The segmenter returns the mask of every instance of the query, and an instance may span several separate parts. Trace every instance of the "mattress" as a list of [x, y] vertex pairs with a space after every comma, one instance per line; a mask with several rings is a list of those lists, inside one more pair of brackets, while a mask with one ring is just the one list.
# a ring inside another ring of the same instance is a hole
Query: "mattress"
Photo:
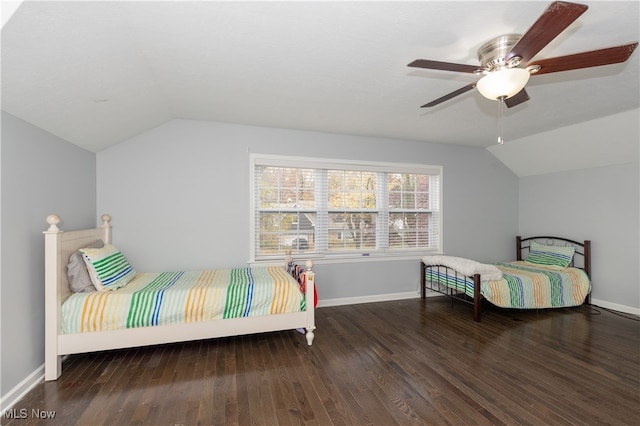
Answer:
[[72, 294], [62, 305], [62, 333], [66, 334], [185, 323], [233, 318], [262, 316], [305, 311], [306, 305], [300, 284], [281, 266], [211, 270], [150, 273], [139, 273], [125, 287], [112, 291]]

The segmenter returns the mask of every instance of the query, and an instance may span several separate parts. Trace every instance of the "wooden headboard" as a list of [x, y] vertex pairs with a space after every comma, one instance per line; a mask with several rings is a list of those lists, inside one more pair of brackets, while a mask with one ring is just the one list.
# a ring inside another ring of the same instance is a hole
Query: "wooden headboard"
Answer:
[[47, 223], [51, 226], [44, 232], [45, 236], [45, 340], [45, 347], [57, 348], [57, 341], [48, 342], [49, 339], [56, 340], [61, 328], [61, 305], [71, 294], [68, 282], [66, 267], [71, 254], [77, 250], [91, 244], [97, 240], [101, 240], [106, 244], [111, 242], [111, 216], [107, 214], [102, 215], [102, 226], [92, 229], [65, 232], [57, 227], [61, 220], [58, 215], [52, 214], [47, 217]]
[[[93, 229], [74, 231], [63, 231], [57, 227], [61, 220], [58, 215], [52, 214], [47, 217], [47, 222], [50, 226], [45, 233], [45, 285], [46, 291], [55, 289], [56, 297], [56, 303], [60, 305], [71, 293], [67, 277], [66, 265], [72, 253], [81, 248], [86, 247], [97, 240], [101, 240], [106, 244], [111, 242], [111, 226], [110, 224], [111, 216], [107, 214], [102, 215], [103, 222], [101, 226]], [[47, 300], [46, 294], [44, 299]]]

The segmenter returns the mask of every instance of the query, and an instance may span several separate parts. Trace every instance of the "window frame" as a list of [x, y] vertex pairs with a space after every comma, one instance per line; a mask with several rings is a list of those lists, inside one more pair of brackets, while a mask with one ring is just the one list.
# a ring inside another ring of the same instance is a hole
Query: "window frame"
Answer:
[[[294, 168], [305, 168], [319, 170], [338, 170], [363, 171], [381, 173], [395, 173], [429, 175], [438, 175], [437, 193], [434, 195], [437, 208], [428, 210], [437, 215], [437, 224], [434, 228], [438, 236], [436, 246], [431, 248], [422, 247], [416, 248], [394, 248], [388, 247], [388, 216], [395, 211], [388, 206], [389, 191], [386, 184], [377, 186], [378, 198], [377, 214], [382, 213], [382, 219], [378, 218], [376, 229], [376, 234], [384, 227], [387, 247], [379, 248], [376, 242], [376, 249], [357, 251], [347, 250], [343, 251], [299, 252], [292, 253], [293, 258], [300, 258], [325, 261], [378, 260], [389, 260], [402, 258], [411, 259], [419, 258], [428, 253], [434, 254], [442, 253], [443, 237], [443, 166], [401, 163], [335, 159], [277, 155], [250, 153], [250, 189], [249, 193], [250, 201], [250, 263], [266, 263], [284, 259], [287, 254], [283, 253], [272, 255], [257, 255], [256, 243], [258, 231], [257, 227], [256, 166]], [[317, 215], [329, 215], [331, 211], [327, 205], [328, 194], [322, 190], [315, 193], [322, 195], [322, 200], [316, 200], [315, 210]], [[326, 239], [328, 244], [328, 229], [324, 229], [324, 227], [316, 228], [316, 232], [327, 232]], [[380, 207], [380, 203], [385, 203], [385, 207]]]

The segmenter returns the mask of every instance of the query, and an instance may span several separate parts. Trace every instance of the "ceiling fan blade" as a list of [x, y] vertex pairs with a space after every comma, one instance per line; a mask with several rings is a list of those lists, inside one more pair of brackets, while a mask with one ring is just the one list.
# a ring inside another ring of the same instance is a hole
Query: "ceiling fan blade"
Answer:
[[421, 108], [432, 107], [455, 97], [472, 89], [476, 86], [476, 82], [474, 82], [457, 90], [435, 100], [431, 102], [421, 106]]
[[624, 62], [630, 57], [638, 45], [638, 41], [630, 44], [607, 48], [564, 56], [534, 61], [529, 65], [537, 65], [541, 68], [535, 75], [600, 66]]
[[418, 59], [408, 64], [409, 67], [413, 67], [430, 69], [459, 72], [472, 73], [479, 69], [480, 66], [469, 65], [453, 63], [437, 61], [421, 59]]
[[520, 39], [514, 46], [505, 59], [508, 60], [515, 56], [521, 57], [521, 63], [527, 63], [543, 48], [587, 10], [588, 6], [581, 4], [557, 1], [553, 1], [547, 8], [534, 24]]
[[505, 105], [509, 108], [516, 106], [520, 104], [529, 100], [530, 98], [528, 94], [525, 89], [523, 89], [515, 95], [511, 97], [504, 100]]

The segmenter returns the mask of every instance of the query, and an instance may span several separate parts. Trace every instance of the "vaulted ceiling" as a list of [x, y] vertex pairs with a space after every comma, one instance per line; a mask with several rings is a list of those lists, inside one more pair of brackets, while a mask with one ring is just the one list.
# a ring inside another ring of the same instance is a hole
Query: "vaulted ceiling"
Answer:
[[[2, 29], [2, 109], [68, 141], [96, 152], [175, 118], [204, 120], [488, 147], [496, 143], [497, 102], [484, 99], [475, 89], [430, 109], [420, 109], [423, 104], [478, 80], [473, 74], [411, 68], [406, 65], [417, 58], [478, 65], [477, 50], [486, 41], [502, 34], [525, 32], [549, 5], [546, 1], [472, 2], [397, 1], [385, 2], [315, 2], [115, 1], [67, 2], [23, 2]], [[639, 108], [639, 54], [637, 50], [626, 63], [532, 77], [526, 88], [532, 100], [505, 111], [504, 138], [509, 141]], [[589, 9], [535, 57], [548, 58], [628, 43], [639, 40], [639, 1], [589, 1]]]

